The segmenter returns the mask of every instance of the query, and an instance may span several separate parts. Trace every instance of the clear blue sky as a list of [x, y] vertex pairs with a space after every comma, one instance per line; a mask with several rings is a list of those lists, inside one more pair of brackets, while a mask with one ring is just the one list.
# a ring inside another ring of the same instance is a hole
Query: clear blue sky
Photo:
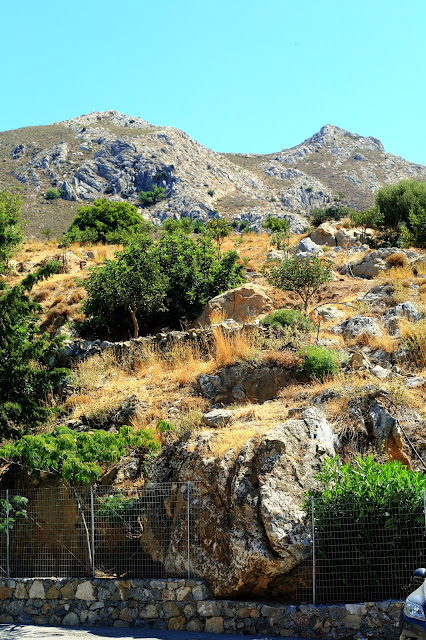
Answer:
[[356, 133], [379, 137], [388, 151], [426, 165], [426, 38], [426, 0], [150, 0], [75, 0], [62, 2], [47, 0], [22, 0], [2, 4], [1, 58], [3, 95], [0, 104], [0, 130], [49, 123], [98, 110], [116, 109], [157, 124], [177, 127], [216, 151], [267, 153], [296, 145], [327, 123], [335, 124]]

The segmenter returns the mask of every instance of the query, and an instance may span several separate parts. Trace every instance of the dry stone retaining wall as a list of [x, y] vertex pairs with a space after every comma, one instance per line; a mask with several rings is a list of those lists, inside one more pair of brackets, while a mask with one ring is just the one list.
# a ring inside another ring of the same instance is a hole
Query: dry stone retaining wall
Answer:
[[51, 579], [24, 579], [0, 580], [0, 623], [33, 624], [76, 627], [94, 625], [121, 627], [143, 627], [159, 629], [240, 633], [306, 637], [325, 637], [329, 639], [358, 638], [364, 637], [396, 639], [398, 635], [398, 621], [402, 603], [394, 601], [341, 605], [282, 605], [275, 603], [247, 602], [212, 599], [204, 582], [200, 580], [169, 579], [165, 580]]

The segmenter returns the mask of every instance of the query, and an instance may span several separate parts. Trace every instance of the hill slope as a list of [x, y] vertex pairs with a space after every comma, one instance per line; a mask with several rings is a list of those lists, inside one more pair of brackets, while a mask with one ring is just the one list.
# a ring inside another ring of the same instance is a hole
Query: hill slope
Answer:
[[[143, 213], [158, 222], [168, 217], [190, 216], [203, 219], [220, 214], [233, 219], [247, 220], [256, 226], [266, 214], [290, 215], [294, 231], [302, 231], [307, 222], [296, 214], [306, 214], [311, 208], [329, 203], [339, 191], [345, 193], [348, 204], [362, 209], [372, 205], [374, 191], [382, 185], [406, 178], [426, 180], [426, 168], [385, 152], [382, 144], [376, 138], [360, 136], [328, 124], [315, 135], [293, 148], [269, 155], [249, 154], [222, 154], [209, 150], [183, 132], [170, 127], [158, 127], [139, 118], [123, 115], [116, 111], [92, 113], [47, 126], [31, 127], [0, 133], [0, 188], [20, 185], [23, 189], [24, 213], [29, 223], [27, 232], [38, 234], [43, 227], [49, 227], [56, 235], [67, 228], [80, 203], [102, 197], [137, 202], [138, 193], [160, 185], [165, 189], [167, 198]], [[48, 203], [43, 194], [50, 187], [62, 188], [65, 197]]]

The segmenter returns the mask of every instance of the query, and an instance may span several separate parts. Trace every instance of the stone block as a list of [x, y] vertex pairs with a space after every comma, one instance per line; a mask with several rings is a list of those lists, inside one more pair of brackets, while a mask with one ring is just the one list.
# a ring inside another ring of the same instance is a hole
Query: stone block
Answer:
[[214, 601], [202, 601], [197, 603], [197, 613], [202, 617], [212, 617], [216, 616], [220, 613], [219, 606], [218, 602]]
[[35, 580], [31, 586], [29, 590], [29, 598], [32, 599], [44, 599], [47, 597], [46, 596], [43, 584], [40, 580]]
[[205, 632], [218, 633], [224, 633], [224, 622], [222, 617], [216, 616], [217, 617], [212, 617], [207, 619], [205, 625]]
[[76, 591], [75, 598], [80, 600], [89, 601], [95, 601], [96, 597], [94, 591], [93, 586], [90, 581], [86, 581], [79, 584]]
[[158, 617], [158, 613], [157, 608], [156, 606], [152, 604], [148, 604], [140, 610], [139, 616], [140, 618], [149, 619], [153, 619]]
[[15, 598], [20, 599], [28, 599], [28, 594], [27, 589], [25, 584], [21, 582], [16, 583], [15, 591], [15, 595], [14, 593]]
[[189, 631], [193, 631], [198, 632], [203, 631], [204, 627], [204, 625], [201, 621], [197, 619], [193, 619], [188, 622], [186, 626], [186, 630]]
[[79, 619], [76, 613], [74, 612], [68, 612], [64, 617], [62, 621], [62, 625], [71, 627], [74, 626], [78, 626], [79, 624]]
[[177, 606], [174, 602], [165, 602], [163, 605], [163, 609], [165, 618], [167, 619], [177, 617], [181, 614], [180, 613], [179, 609]]
[[0, 600], [4, 600], [9, 599], [12, 597], [13, 590], [10, 586], [10, 588], [6, 587], [1, 587], [0, 590]]
[[121, 611], [120, 610], [119, 619], [121, 620], [128, 621], [126, 622], [131, 622], [132, 620], [132, 612], [130, 609], [126, 608]]
[[170, 618], [168, 623], [168, 627], [166, 627], [170, 630], [185, 630], [186, 628], [186, 618], [183, 616], [177, 616], [179, 617]]

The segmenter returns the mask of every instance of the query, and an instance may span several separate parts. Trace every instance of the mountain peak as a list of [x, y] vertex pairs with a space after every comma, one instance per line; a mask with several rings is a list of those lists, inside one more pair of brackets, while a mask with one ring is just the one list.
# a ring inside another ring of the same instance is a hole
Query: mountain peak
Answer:
[[332, 145], [336, 142], [346, 144], [351, 141], [362, 148], [384, 152], [384, 147], [380, 140], [372, 136], [365, 137], [349, 131], [332, 124], [326, 124], [316, 133], [301, 144], [304, 145], [313, 145], [320, 148], [327, 146]]
[[111, 124], [122, 127], [126, 127], [136, 129], [157, 129], [158, 127], [149, 123], [141, 118], [124, 114], [116, 110], [110, 110], [106, 111], [95, 111], [53, 124], [61, 124], [69, 127], [73, 129], [90, 126], [102, 127], [103, 124]]

